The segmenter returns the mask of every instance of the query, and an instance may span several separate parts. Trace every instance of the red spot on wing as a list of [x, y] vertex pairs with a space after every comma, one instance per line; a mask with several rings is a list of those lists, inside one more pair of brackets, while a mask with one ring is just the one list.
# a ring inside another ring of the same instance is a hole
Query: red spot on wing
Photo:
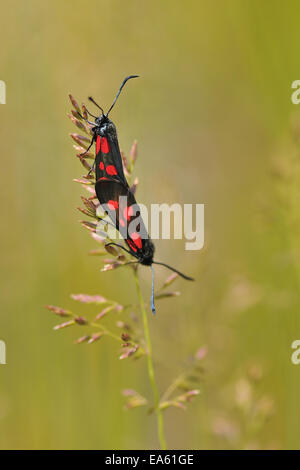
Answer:
[[99, 166], [100, 170], [104, 170], [104, 163], [102, 162], [100, 162]]
[[140, 249], [142, 248], [142, 243], [141, 236], [136, 232], [135, 232], [131, 234], [131, 237], [135, 245]]
[[119, 205], [118, 201], [110, 200], [109, 199], [108, 203], [107, 203], [109, 208], [113, 210], [114, 210], [118, 209]]
[[128, 220], [128, 221], [131, 219], [129, 218], [133, 216], [133, 210], [132, 206], [128, 206], [130, 207], [125, 207], [123, 212], [124, 214], [124, 218]]
[[96, 154], [98, 154], [100, 150], [101, 142], [101, 138], [98, 134], [96, 141]]
[[107, 174], [113, 176], [113, 175], [117, 175], [117, 171], [114, 165], [108, 165], [106, 168], [106, 170]]
[[127, 242], [131, 249], [135, 252], [137, 252], [137, 249], [134, 244], [131, 240], [127, 240]]
[[108, 180], [110, 179], [106, 177], [102, 177], [97, 180], [98, 181]]
[[107, 138], [105, 137], [103, 137], [101, 141], [101, 151], [106, 154], [109, 153], [110, 150]]

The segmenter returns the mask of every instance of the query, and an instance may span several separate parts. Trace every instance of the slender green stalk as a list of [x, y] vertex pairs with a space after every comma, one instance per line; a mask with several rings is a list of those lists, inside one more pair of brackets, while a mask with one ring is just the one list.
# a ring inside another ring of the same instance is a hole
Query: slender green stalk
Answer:
[[161, 449], [163, 450], [167, 449], [166, 441], [164, 434], [164, 423], [162, 411], [160, 408], [160, 402], [158, 389], [156, 384], [153, 364], [152, 357], [152, 347], [149, 329], [148, 319], [144, 301], [141, 291], [140, 286], [138, 275], [136, 270], [134, 270], [135, 279], [137, 292], [142, 313], [144, 329], [144, 333], [148, 351], [147, 358], [148, 373], [153, 392], [155, 409], [157, 416], [158, 433]]

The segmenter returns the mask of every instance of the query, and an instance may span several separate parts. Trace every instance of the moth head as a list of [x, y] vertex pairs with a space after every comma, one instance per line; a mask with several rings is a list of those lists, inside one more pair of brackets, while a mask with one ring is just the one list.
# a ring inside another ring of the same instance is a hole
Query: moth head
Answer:
[[106, 115], [104, 114], [102, 114], [96, 118], [95, 121], [96, 125], [101, 127], [102, 126], [106, 124], [110, 121]]

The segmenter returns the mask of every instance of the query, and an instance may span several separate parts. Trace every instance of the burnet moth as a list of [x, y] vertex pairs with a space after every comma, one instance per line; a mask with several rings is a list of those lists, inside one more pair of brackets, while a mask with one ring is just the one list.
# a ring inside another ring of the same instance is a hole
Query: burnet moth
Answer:
[[137, 263], [151, 267], [152, 271], [152, 283], [151, 306], [153, 314], [155, 314], [154, 297], [154, 275], [153, 264], [162, 265], [175, 272], [186, 280], [194, 280], [168, 265], [164, 263], [153, 260], [155, 248], [148, 234], [140, 213], [139, 207], [124, 175], [122, 160], [117, 137], [116, 126], [108, 117], [118, 98], [124, 86], [128, 80], [139, 77], [136, 75], [130, 75], [124, 79], [112, 104], [108, 111], [104, 113], [103, 109], [96, 103], [92, 97], [88, 97], [90, 101], [101, 110], [101, 115], [97, 117], [88, 112], [92, 116], [95, 118], [95, 122], [86, 121], [93, 126], [92, 129], [93, 135], [89, 147], [83, 155], [96, 143], [96, 156], [94, 164], [91, 171], [95, 169], [96, 177], [95, 189], [97, 197], [102, 207], [104, 207], [113, 223], [114, 227], [120, 232], [128, 247], [128, 249], [121, 245], [112, 242], [107, 245], [115, 245], [124, 250], [137, 259]]

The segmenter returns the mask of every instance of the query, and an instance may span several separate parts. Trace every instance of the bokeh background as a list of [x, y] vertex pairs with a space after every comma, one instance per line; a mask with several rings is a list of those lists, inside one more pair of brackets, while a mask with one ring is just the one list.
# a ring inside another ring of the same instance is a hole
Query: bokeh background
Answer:
[[[291, 101], [291, 82], [300, 78], [300, 56], [299, 1], [221, 0], [217, 1], [100, 1], [12, 0], [1, 4], [0, 27], [0, 77], [7, 85], [7, 105], [0, 105], [1, 189], [1, 295], [0, 338], [7, 344], [7, 365], [0, 365], [0, 447], [4, 449], [146, 449], [158, 447], [155, 418], [142, 408], [125, 412], [121, 389], [132, 387], [151, 397], [145, 361], [118, 361], [119, 348], [107, 339], [91, 345], [74, 346], [73, 341], [78, 335], [72, 329], [54, 332], [55, 319], [44, 308], [45, 303], [73, 307], [70, 293], [103, 294], [124, 303], [137, 301], [134, 286], [125, 272], [101, 273], [99, 259], [86, 255], [96, 245], [78, 223], [81, 216], [75, 209], [84, 190], [71, 180], [84, 174], [68, 134], [75, 129], [65, 115], [69, 110], [68, 92], [82, 102], [91, 94], [107, 109], [121, 81], [127, 75], [137, 73], [142, 77], [128, 84], [111, 116], [117, 125], [121, 149], [128, 151], [134, 138], [139, 140], [139, 154], [136, 170], [141, 182], [137, 198], [144, 203], [205, 203], [205, 248], [198, 252], [184, 251], [184, 240], [157, 241], [157, 257], [196, 277], [195, 284], [176, 281], [182, 297], [160, 302], [156, 318], [149, 314], [158, 382], [161, 392], [186, 366], [186, 361], [200, 346], [207, 346], [201, 394], [186, 410], [170, 409], [165, 413], [167, 441], [170, 448], [194, 449], [217, 448], [300, 448], [300, 409], [299, 404], [300, 366], [291, 364], [291, 343], [300, 337], [300, 179], [299, 128], [300, 110]], [[146, 296], [150, 290], [150, 273], [142, 270], [142, 287]], [[157, 283], [161, 283], [168, 273], [157, 268]]]

